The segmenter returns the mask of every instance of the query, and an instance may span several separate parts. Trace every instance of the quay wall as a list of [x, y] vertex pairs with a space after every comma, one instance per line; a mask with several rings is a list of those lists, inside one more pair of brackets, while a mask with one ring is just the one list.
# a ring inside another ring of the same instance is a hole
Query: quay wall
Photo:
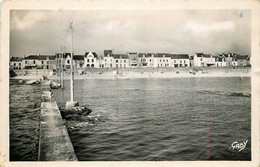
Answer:
[[41, 104], [40, 125], [39, 140], [38, 161], [76, 161], [78, 160], [75, 153], [74, 149], [69, 136], [57, 104], [52, 98], [50, 88], [45, 86], [43, 86], [42, 100]]

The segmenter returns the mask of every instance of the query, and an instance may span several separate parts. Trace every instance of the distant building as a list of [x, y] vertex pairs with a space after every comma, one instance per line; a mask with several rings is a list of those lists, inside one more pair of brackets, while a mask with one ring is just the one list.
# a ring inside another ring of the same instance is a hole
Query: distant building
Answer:
[[157, 67], [170, 67], [170, 65], [171, 57], [169, 53], [156, 53], [156, 55], [155, 55], [157, 58]]
[[194, 66], [197, 67], [207, 67], [214, 66], [215, 64], [215, 58], [213, 54], [196, 53], [195, 53], [194, 58]]
[[14, 70], [18, 69], [22, 69], [22, 58], [20, 57], [14, 57], [12, 56], [10, 60], [10, 69]]
[[127, 52], [127, 54], [129, 58], [129, 67], [137, 67], [138, 65], [138, 56], [137, 52]]
[[112, 63], [116, 66], [113, 68], [128, 68], [129, 66], [129, 58], [127, 54], [113, 54], [113, 58], [114, 62]]
[[148, 67], [148, 63], [149, 55], [146, 53], [138, 53], [138, 66], [141, 67]]
[[226, 61], [226, 57], [223, 55], [217, 55], [219, 56], [215, 57], [215, 66], [218, 67], [226, 67], [227, 65]]
[[84, 62], [85, 60], [84, 68], [99, 68], [99, 63], [97, 62], [98, 56], [96, 52], [85, 52], [84, 55]]
[[235, 57], [235, 61], [237, 62], [237, 66], [249, 66], [250, 64], [250, 57], [247, 55], [238, 55], [238, 53]]
[[177, 67], [190, 67], [190, 62], [189, 55], [187, 54], [170, 54], [171, 60], [171, 65], [169, 66], [174, 67], [176, 68]]
[[84, 55], [73, 55], [73, 59], [74, 61], [73, 62], [74, 68], [79, 69], [83, 69], [84, 67], [85, 60], [84, 59]]
[[114, 60], [113, 55], [113, 51], [111, 50], [104, 50], [104, 59], [103, 57], [104, 64], [104, 68], [112, 68], [116, 66], [113, 64]]
[[22, 67], [25, 69], [52, 69], [56, 68], [55, 57], [56, 56], [50, 55], [30, 55], [26, 57], [22, 60]]

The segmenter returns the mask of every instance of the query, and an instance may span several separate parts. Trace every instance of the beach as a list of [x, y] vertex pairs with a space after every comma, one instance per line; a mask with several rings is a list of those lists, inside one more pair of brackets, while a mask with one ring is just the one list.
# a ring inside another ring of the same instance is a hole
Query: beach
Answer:
[[[82, 79], [124, 79], [147, 78], [173, 78], [206, 77], [251, 77], [251, 68], [234, 68], [236, 69], [228, 68], [205, 68], [197, 70], [185, 68], [137, 68], [133, 69], [129, 68], [127, 69], [89, 69], [85, 70], [84, 74], [78, 74], [75, 71], [74, 78], [75, 80]], [[37, 79], [37, 80], [42, 78], [42, 75], [33, 74], [29, 75], [19, 75], [11, 79], [22, 79], [24, 80]], [[59, 75], [47, 75], [47, 78], [53, 80], [57, 80], [60, 78]], [[64, 72], [64, 80], [70, 79], [70, 72]], [[196, 73], [190, 73], [194, 71]]]

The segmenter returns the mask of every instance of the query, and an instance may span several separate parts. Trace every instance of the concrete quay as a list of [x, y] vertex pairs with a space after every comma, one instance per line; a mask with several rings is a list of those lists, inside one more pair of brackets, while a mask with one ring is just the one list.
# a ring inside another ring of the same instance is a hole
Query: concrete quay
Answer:
[[57, 104], [52, 98], [51, 92], [49, 87], [47, 85], [43, 85], [43, 90], [41, 106], [40, 123], [39, 149], [38, 156], [38, 160], [41, 161], [76, 161], [78, 160], [74, 151], [74, 149], [69, 136]]

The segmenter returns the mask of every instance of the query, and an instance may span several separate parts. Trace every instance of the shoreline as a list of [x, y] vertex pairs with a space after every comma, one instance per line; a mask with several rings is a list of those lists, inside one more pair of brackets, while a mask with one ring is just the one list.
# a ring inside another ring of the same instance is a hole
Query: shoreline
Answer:
[[[251, 73], [250, 72], [244, 73], [246, 72], [228, 72], [230, 73], [222, 72], [212, 72], [201, 74], [197, 73], [194, 75], [195, 74], [190, 74], [187, 72], [181, 72], [178, 74], [175, 72], [132, 72], [126, 71], [128, 72], [123, 72], [119, 74], [113, 74], [113, 72], [106, 72], [101, 74], [97, 73], [89, 73], [81, 75], [74, 75], [74, 80], [93, 79], [107, 80], [122, 79], [137, 79], [141, 78], [152, 79], [173, 78], [196, 78], [215, 77], [251, 77]], [[31, 79], [37, 80], [42, 78], [42, 75], [30, 75], [26, 76], [18, 76], [10, 78], [11, 79], [24, 80], [33, 80]], [[55, 75], [47, 75], [47, 78], [53, 80], [59, 80], [59, 76]], [[68, 74], [64, 76], [64, 80], [69, 80], [70, 78], [70, 74], [69, 76]]]

